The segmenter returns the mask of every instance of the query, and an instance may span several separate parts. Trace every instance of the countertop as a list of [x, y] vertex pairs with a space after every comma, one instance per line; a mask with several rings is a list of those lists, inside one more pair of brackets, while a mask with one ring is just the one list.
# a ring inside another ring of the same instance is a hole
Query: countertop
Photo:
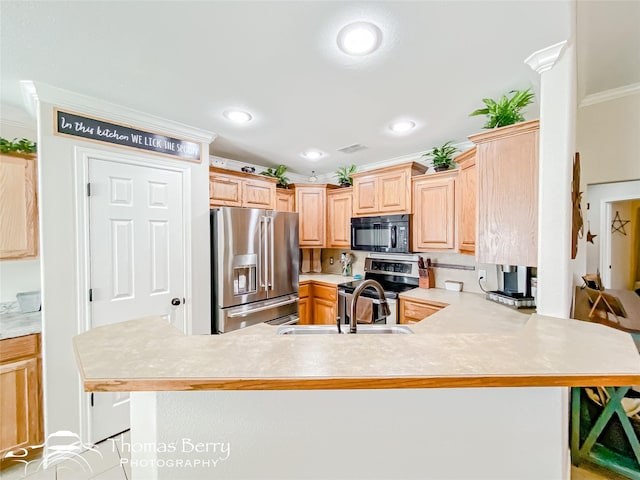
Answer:
[[39, 310], [38, 312], [26, 313], [19, 312], [3, 314], [0, 315], [0, 340], [18, 337], [42, 332], [41, 331], [41, 313]]
[[96, 328], [73, 338], [76, 357], [86, 391], [148, 391], [223, 390], [400, 388], [629, 385], [640, 383], [640, 357], [629, 334], [603, 326], [580, 321], [524, 314], [485, 300], [480, 295], [431, 289], [408, 292], [402, 296], [449, 303], [448, 307], [418, 323], [410, 326], [415, 335], [314, 335], [282, 336], [276, 334], [277, 327], [261, 324], [223, 335], [203, 336], [186, 336], [158, 317], [139, 319]]

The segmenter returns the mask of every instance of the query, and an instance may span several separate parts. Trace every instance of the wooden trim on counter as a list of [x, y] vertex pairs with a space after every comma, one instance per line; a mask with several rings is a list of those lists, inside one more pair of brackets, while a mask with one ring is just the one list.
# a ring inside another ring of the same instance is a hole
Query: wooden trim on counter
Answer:
[[88, 392], [176, 391], [225, 390], [330, 390], [353, 389], [397, 389], [420, 388], [474, 388], [497, 387], [572, 387], [632, 385], [640, 383], [640, 375], [606, 375], [591, 374], [574, 376], [560, 375], [524, 375], [520, 376], [502, 375], [490, 376], [378, 377], [350, 378], [282, 378], [262, 379], [250, 378], [224, 379], [218, 378], [134, 379], [117, 380], [101, 379], [83, 379], [84, 390]]

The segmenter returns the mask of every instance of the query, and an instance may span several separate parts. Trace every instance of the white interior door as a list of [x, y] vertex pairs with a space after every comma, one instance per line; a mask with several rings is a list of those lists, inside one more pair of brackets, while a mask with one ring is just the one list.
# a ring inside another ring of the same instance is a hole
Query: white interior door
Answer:
[[[185, 294], [185, 260], [182, 177], [182, 172], [99, 159], [89, 159], [89, 213], [91, 312], [91, 328], [132, 319], [155, 315], [164, 317], [179, 329], [185, 330], [184, 298]], [[90, 440], [95, 443], [129, 428], [129, 393], [95, 393], [92, 397], [90, 412]]]

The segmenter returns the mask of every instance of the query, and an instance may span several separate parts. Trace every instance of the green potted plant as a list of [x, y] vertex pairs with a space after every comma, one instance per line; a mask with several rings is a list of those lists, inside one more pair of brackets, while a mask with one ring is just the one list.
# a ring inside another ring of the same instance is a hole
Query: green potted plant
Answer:
[[280, 164], [275, 168], [268, 167], [267, 170], [260, 172], [260, 174], [266, 176], [278, 179], [277, 187], [284, 188], [288, 188], [289, 180], [284, 174], [288, 168], [284, 165]]
[[448, 170], [454, 164], [453, 155], [460, 150], [456, 147], [452, 145], [452, 141], [448, 141], [440, 147], [434, 147], [428, 152], [427, 152], [421, 156], [431, 157], [434, 169], [438, 172]]
[[37, 151], [37, 147], [36, 143], [29, 140], [25, 138], [18, 140], [15, 137], [12, 142], [4, 138], [0, 137], [0, 153], [11, 153], [28, 154], [32, 154]]
[[356, 170], [356, 166], [353, 164], [349, 166], [345, 166], [341, 167], [336, 170], [335, 175], [337, 177], [340, 187], [349, 187], [353, 185], [353, 180], [351, 176]]
[[507, 95], [502, 95], [498, 101], [488, 98], [481, 100], [485, 103], [486, 108], [476, 110], [468, 116], [487, 115], [487, 120], [483, 128], [491, 129], [511, 125], [525, 120], [521, 112], [522, 109], [533, 102], [534, 94], [529, 87], [527, 90], [513, 90], [508, 93], [513, 95], [508, 99]]

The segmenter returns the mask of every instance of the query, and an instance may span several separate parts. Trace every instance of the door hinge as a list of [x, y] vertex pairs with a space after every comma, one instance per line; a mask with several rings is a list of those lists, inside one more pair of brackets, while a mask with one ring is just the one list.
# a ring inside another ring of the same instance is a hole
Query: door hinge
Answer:
[[94, 393], [91, 393], [90, 398], [90, 403], [91, 407], [94, 407]]
[[87, 196], [91, 196], [91, 184], [89, 183], [87, 183]]
[[90, 288], [89, 291], [89, 302], [92, 302], [93, 300], [93, 289]]

